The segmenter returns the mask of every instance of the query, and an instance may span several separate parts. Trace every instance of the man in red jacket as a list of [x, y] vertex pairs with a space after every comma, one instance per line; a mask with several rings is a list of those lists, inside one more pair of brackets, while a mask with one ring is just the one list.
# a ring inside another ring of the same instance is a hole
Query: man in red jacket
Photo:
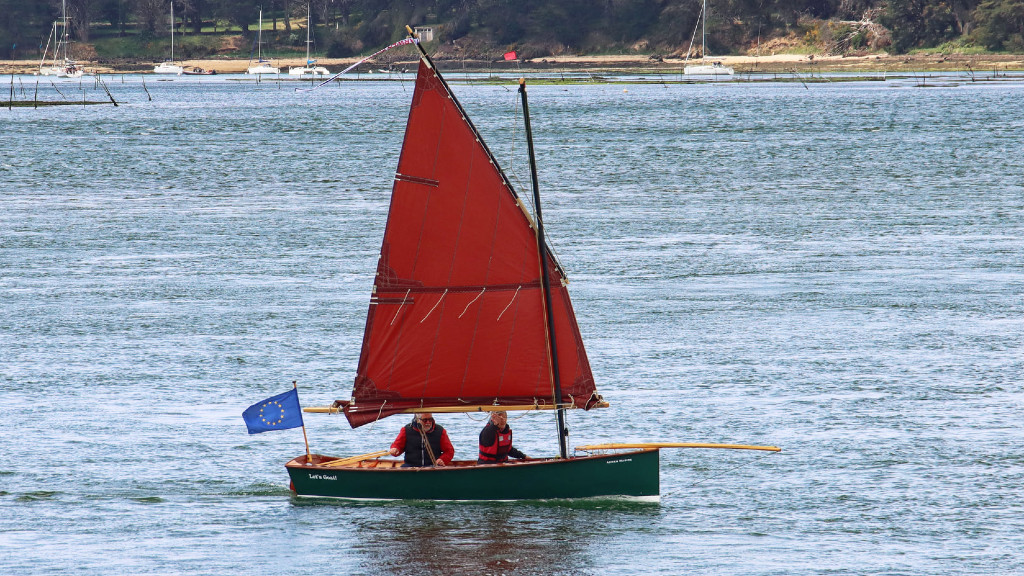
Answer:
[[422, 413], [414, 416], [412, 422], [401, 429], [396, 439], [390, 447], [389, 453], [393, 456], [405, 453], [403, 467], [445, 466], [450, 463], [454, 455], [454, 449], [445, 430], [441, 426], [436, 424], [431, 413]]
[[507, 413], [503, 411], [491, 412], [489, 421], [480, 434], [478, 464], [490, 464], [507, 462], [510, 456], [517, 459], [527, 459], [527, 456], [512, 445], [512, 432], [507, 423]]

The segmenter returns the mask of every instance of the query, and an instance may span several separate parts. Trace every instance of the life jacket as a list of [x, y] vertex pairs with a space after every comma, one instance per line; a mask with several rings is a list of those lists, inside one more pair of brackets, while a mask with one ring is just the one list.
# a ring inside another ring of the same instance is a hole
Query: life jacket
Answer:
[[478, 462], [491, 463], [505, 462], [508, 461], [508, 455], [512, 445], [512, 430], [506, 425], [503, 430], [498, 431], [496, 426], [492, 423], [488, 423], [487, 427], [495, 429], [495, 439], [492, 444], [486, 445], [481, 442], [479, 446], [479, 451]]
[[[410, 466], [417, 467], [432, 466], [431, 458], [423, 442], [420, 425], [416, 423], [411, 423], [406, 426], [406, 440], [404, 462]], [[439, 425], [435, 424], [433, 430], [425, 435], [436, 459], [441, 457], [441, 440], [444, 429]]]

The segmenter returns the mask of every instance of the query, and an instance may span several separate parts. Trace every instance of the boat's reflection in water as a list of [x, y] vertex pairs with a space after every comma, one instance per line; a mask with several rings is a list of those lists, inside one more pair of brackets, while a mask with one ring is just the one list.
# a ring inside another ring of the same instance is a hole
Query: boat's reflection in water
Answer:
[[[633, 501], [597, 500], [455, 503], [420, 502], [414, 501], [365, 503], [319, 500], [314, 502], [342, 507], [351, 506], [358, 519], [359, 544], [347, 551], [351, 563], [359, 566], [358, 572], [369, 574], [539, 574], [588, 574], [600, 571], [603, 544], [621, 536], [623, 521], [638, 528], [655, 523], [662, 512], [657, 504]], [[308, 505], [313, 502], [303, 499], [292, 499], [295, 504]]]

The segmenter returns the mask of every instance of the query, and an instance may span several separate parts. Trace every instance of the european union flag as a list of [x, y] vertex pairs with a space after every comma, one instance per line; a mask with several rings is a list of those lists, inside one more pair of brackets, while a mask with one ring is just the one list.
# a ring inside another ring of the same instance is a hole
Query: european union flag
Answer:
[[244, 411], [242, 415], [250, 435], [267, 431], [289, 429], [303, 426], [301, 408], [299, 403], [297, 389], [293, 388], [287, 392], [272, 397], [252, 405]]

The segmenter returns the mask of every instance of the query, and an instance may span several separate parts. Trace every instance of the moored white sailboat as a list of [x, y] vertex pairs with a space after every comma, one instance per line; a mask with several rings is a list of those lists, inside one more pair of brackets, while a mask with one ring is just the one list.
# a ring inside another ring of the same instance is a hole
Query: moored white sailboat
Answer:
[[[66, 5], [66, 0], [62, 4], [62, 16], [60, 22], [54, 22], [53, 27], [41, 60], [38, 74], [63, 78], [81, 78], [84, 74], [84, 70], [73, 60], [68, 56], [68, 47], [70, 43], [70, 36], [68, 30], [68, 19]], [[53, 59], [49, 65], [46, 64], [46, 58], [51, 39], [54, 43]]]
[[[56, 47], [59, 46], [60, 39], [59, 41], [57, 29], [58, 22], [54, 21], [50, 36], [44, 49], [39, 68], [38, 74], [47, 76], [52, 75], [56, 75], [59, 69], [56, 63], [57, 53]], [[51, 64], [46, 64], [46, 59], [52, 41], [55, 45], [54, 58]]]
[[271, 62], [262, 58], [262, 10], [259, 11], [259, 25], [256, 50], [257, 54], [257, 58], [256, 65], [251, 65], [252, 61], [250, 59], [250, 65], [247, 69], [247, 74], [253, 74], [257, 75], [268, 74], [280, 74], [280, 69], [272, 65]]
[[[723, 64], [722, 62], [710, 60], [707, 54], [706, 33], [705, 33], [707, 17], [707, 0], [704, 0], [699, 18], [702, 36], [700, 64], [684, 64], [684, 75], [711, 76], [732, 76], [734, 73], [734, 69]], [[693, 40], [691, 37], [690, 49], [687, 54], [685, 61], [688, 62], [690, 53], [692, 50]]]
[[326, 76], [330, 73], [327, 68], [322, 66], [316, 66], [316, 60], [310, 58], [311, 34], [312, 27], [311, 12], [311, 7], [307, 3], [307, 23], [306, 58], [304, 66], [296, 67], [290, 67], [288, 74], [294, 76], [302, 76], [321, 77]]
[[175, 3], [171, 0], [170, 5], [170, 29], [171, 33], [170, 40], [170, 56], [169, 60], [162, 62], [154, 68], [154, 73], [163, 74], [172, 74], [181, 75], [184, 70], [183, 66], [174, 63], [174, 32], [175, 26], [173, 4]]

